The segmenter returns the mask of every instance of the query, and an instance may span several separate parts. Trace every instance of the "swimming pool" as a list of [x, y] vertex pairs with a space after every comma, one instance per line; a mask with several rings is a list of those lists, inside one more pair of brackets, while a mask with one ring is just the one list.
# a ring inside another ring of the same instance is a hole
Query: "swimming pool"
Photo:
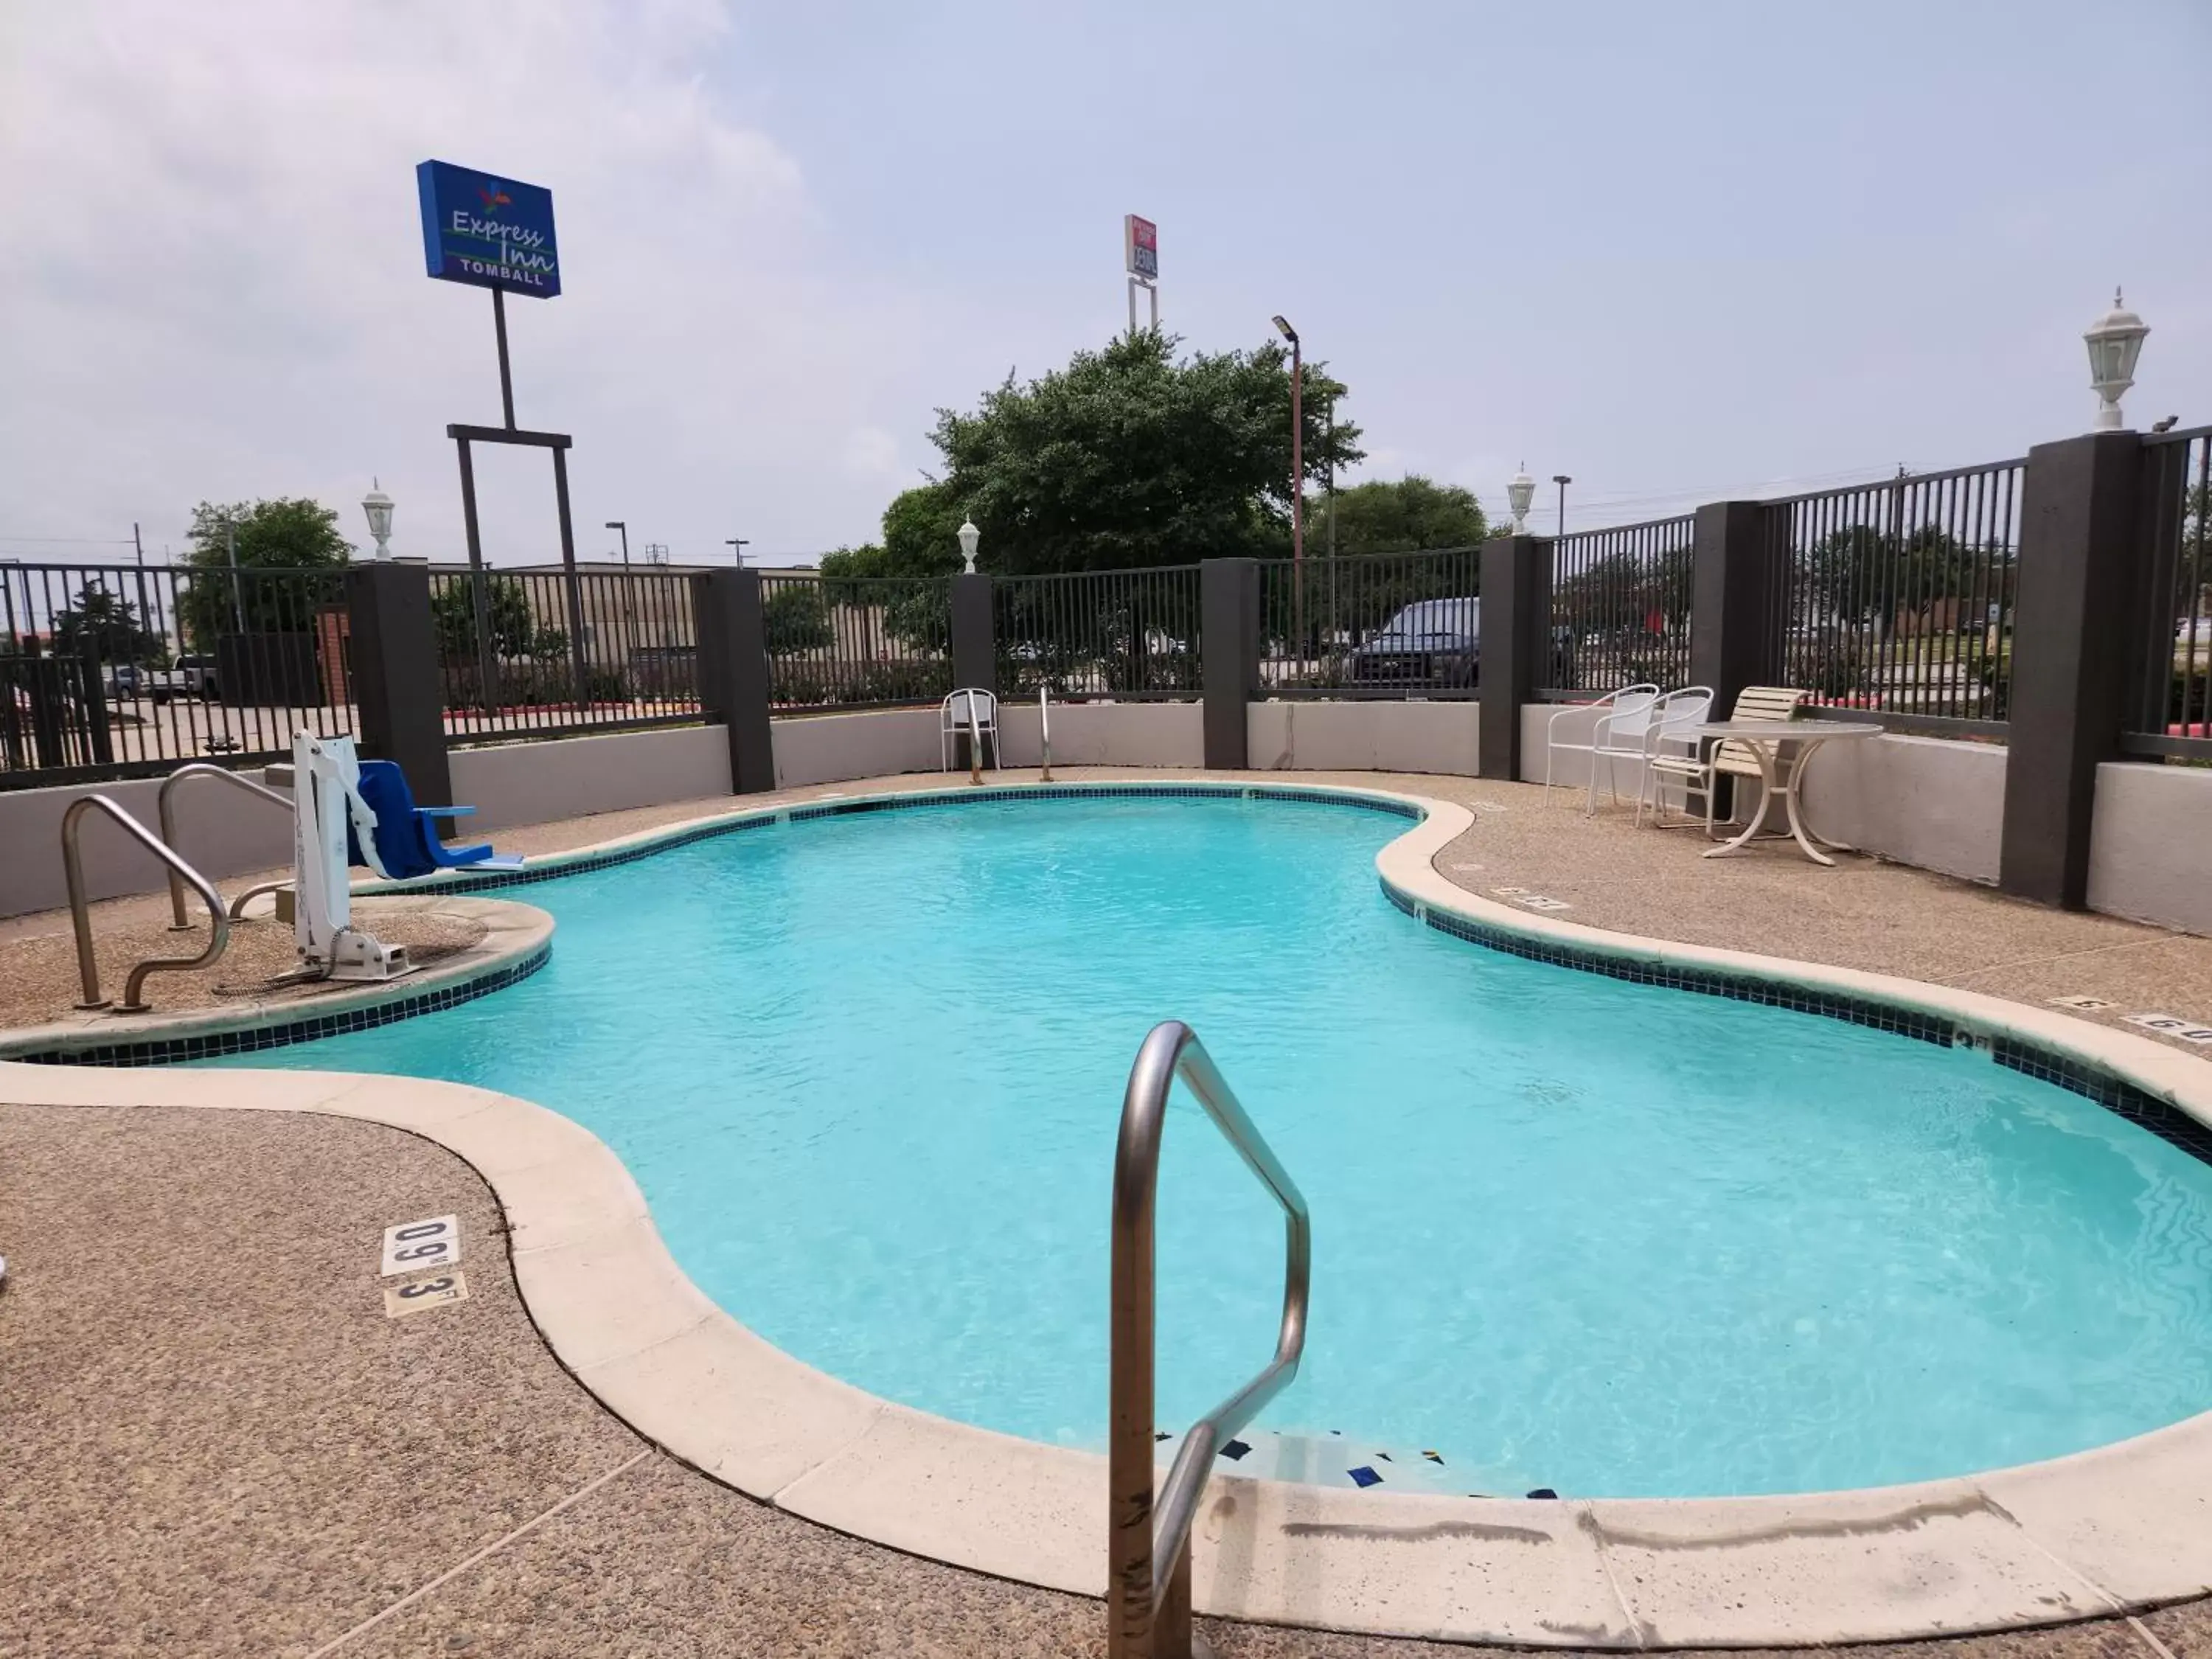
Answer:
[[[1119, 1093], [1139, 1040], [1160, 1017], [1192, 1022], [1311, 1200], [1316, 1231], [1313, 1322], [1304, 1371], [1262, 1423], [1438, 1451], [1470, 1491], [1661, 1495], [1801, 1490], [1909, 1480], [2052, 1456], [2169, 1423], [2212, 1404], [2212, 1169], [2078, 1096], [1958, 1051], [1789, 1011], [1656, 990], [1486, 951], [1411, 923], [1377, 890], [1371, 859], [1402, 820], [1282, 799], [1002, 799], [771, 825], [535, 888], [560, 924], [553, 963], [526, 983], [439, 1015], [262, 1055], [249, 1062], [410, 1073], [473, 1082], [540, 1100], [587, 1125], [629, 1164], [678, 1261], [725, 1309], [780, 1346], [873, 1393], [981, 1425], [1076, 1446], [1103, 1442], [1107, 1189]], [[1188, 1108], [1168, 1137], [1161, 1199], [1161, 1413], [1178, 1426], [1248, 1375], [1272, 1346], [1280, 1236], [1270, 1203]]]

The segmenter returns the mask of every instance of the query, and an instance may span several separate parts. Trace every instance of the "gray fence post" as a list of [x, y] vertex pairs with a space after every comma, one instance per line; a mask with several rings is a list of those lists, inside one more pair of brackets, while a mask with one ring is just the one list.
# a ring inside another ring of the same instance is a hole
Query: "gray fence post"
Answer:
[[1259, 568], [1255, 559], [1238, 557], [1204, 559], [1200, 576], [1200, 640], [1204, 766], [1209, 770], [1243, 770], [1249, 766], [1248, 708], [1259, 681]]
[[2022, 494], [1999, 884], [2005, 893], [2069, 909], [2086, 908], [2097, 766], [2118, 755], [2130, 653], [2124, 647], [2136, 590], [2135, 516], [2142, 447], [2136, 433], [2096, 433], [2033, 447], [2029, 452]]
[[951, 585], [951, 652], [955, 689], [975, 688], [997, 692], [992, 577], [984, 572], [965, 572], [953, 575]]
[[1756, 501], [1729, 501], [1697, 507], [1693, 530], [1689, 679], [1692, 684], [1712, 688], [1715, 719], [1726, 719], [1745, 686], [1772, 683], [1780, 672], [1779, 644], [1771, 627], [1776, 601], [1774, 563], [1765, 543], [1766, 505]]
[[[1766, 505], [1757, 501], [1729, 501], [1698, 507], [1693, 523], [1689, 681], [1713, 690], [1712, 719], [1728, 719], [1741, 692], [1748, 685], [1775, 684], [1781, 673], [1781, 641], [1772, 627], [1777, 601], [1775, 564], [1765, 541]], [[1717, 779], [1716, 811], [1725, 817], [1731, 811], [1730, 779]]]
[[739, 793], [767, 792], [776, 787], [763, 592], [759, 572], [750, 569], [714, 569], [692, 575], [698, 685], [702, 712], [709, 721], [724, 725], [727, 732], [732, 792]]
[[[424, 564], [400, 562], [349, 565], [344, 574], [343, 591], [348, 615], [348, 651], [359, 750], [367, 757], [395, 762], [404, 774], [416, 802], [428, 806], [453, 805], [442, 711], [443, 684], [432, 615], [428, 571]], [[453, 834], [453, 820], [441, 822], [441, 835]]]
[[1481, 549], [1479, 670], [1479, 776], [1517, 781], [1522, 757], [1522, 706], [1533, 700], [1541, 671], [1548, 673], [1546, 657], [1549, 635], [1551, 538], [1522, 535], [1492, 538]]

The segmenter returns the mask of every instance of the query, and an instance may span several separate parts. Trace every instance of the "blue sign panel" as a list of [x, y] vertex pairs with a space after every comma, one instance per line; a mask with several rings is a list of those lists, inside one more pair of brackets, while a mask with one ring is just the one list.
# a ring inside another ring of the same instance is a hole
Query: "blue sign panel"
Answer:
[[550, 191], [434, 161], [420, 163], [417, 173], [428, 272], [433, 277], [538, 297], [556, 297], [561, 291]]

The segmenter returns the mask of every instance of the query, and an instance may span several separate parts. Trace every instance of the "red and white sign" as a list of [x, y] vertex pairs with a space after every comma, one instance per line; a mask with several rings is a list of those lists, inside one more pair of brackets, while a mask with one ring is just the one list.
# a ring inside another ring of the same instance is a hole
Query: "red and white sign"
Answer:
[[1148, 281], [1158, 279], [1158, 270], [1157, 226], [1152, 222], [1133, 214], [1125, 216], [1125, 260], [1127, 270], [1132, 275]]

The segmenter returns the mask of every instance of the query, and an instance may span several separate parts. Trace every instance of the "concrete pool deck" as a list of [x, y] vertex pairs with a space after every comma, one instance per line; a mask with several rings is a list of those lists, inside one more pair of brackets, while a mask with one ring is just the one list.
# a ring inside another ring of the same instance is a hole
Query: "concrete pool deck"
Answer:
[[[1848, 1544], [1842, 1553], [1855, 1559], [1846, 1564], [1846, 1577], [1858, 1583], [1854, 1594], [1863, 1595], [1869, 1583], [1878, 1587], [1885, 1572], [1897, 1577], [1896, 1588], [1901, 1606], [1893, 1611], [1903, 1614], [1908, 1603], [1919, 1613], [1918, 1628], [1936, 1627], [1946, 1622], [1946, 1617], [1936, 1617], [1932, 1626], [1926, 1615], [1932, 1605], [1942, 1613], [1963, 1614], [1954, 1620], [1955, 1624], [1973, 1624], [1975, 1616], [1967, 1609], [1979, 1595], [1992, 1589], [2008, 1591], [2021, 1589], [2024, 1580], [2033, 1581], [2027, 1596], [2025, 1615], [2017, 1608], [2008, 1615], [2008, 1622], [2027, 1622], [2038, 1618], [2059, 1618], [2094, 1612], [2111, 1606], [2110, 1601], [2099, 1600], [2093, 1586], [2076, 1575], [2070, 1578], [2054, 1559], [2039, 1559], [2032, 1549], [2013, 1559], [2021, 1540], [2011, 1540], [1996, 1553], [2006, 1559], [1993, 1559], [1985, 1548], [1973, 1564], [1978, 1571], [1967, 1573], [1968, 1579], [1980, 1581], [1994, 1579], [1996, 1583], [1929, 1583], [1924, 1579], [1929, 1559], [1908, 1534], [1958, 1525], [1964, 1517], [1938, 1506], [1914, 1516], [1903, 1531], [1908, 1535], [1902, 1549], [1897, 1547], [1897, 1528], [1890, 1524], [1897, 1517], [1885, 1514], [1881, 1525], [1843, 1525], [1835, 1536], [1846, 1541], [1855, 1537], [1860, 1541]], [[1578, 1589], [1558, 1595], [1553, 1611], [1559, 1616], [1552, 1627], [1546, 1630], [1519, 1630], [1448, 1615], [1432, 1623], [1425, 1618], [1420, 1625], [1461, 1634], [1488, 1628], [1513, 1639], [1561, 1644], [1572, 1643], [1580, 1635], [1598, 1644], [1614, 1646], [1635, 1646], [1651, 1642], [1680, 1641], [1686, 1628], [1705, 1628], [1713, 1608], [1680, 1608], [1670, 1613], [1660, 1612], [1657, 1604], [1650, 1598], [1644, 1584], [1647, 1568], [1657, 1565], [1656, 1560], [1644, 1558], [1663, 1558], [1670, 1553], [1678, 1553], [1685, 1540], [1667, 1536], [1663, 1527], [1648, 1528], [1641, 1531], [1632, 1527], [1615, 1528], [1601, 1559], [1597, 1546], [1586, 1544], [1585, 1549], [1569, 1548], [1565, 1553], [1576, 1556], [1580, 1564], [1592, 1569], [1587, 1576], [1576, 1568], [1568, 1576], [1583, 1581]], [[1474, 802], [1481, 815], [1472, 830], [1443, 849], [1436, 860], [1439, 866], [1449, 866], [1452, 862], [1484, 864], [1485, 869], [1474, 872], [1451, 872], [1451, 880], [1461, 883], [1468, 873], [1486, 878], [1492, 873], [1489, 866], [1499, 856], [1505, 837], [1498, 832], [1498, 826], [1512, 819], [1517, 809], [1533, 805], [1525, 798], [1536, 794], [1534, 791], [1512, 792], [1522, 797], [1518, 802], [1506, 792], [1510, 787], [1472, 784], [1439, 779], [1384, 779], [1368, 775], [1343, 779], [1344, 783], [1364, 788], [1399, 784], [1409, 793], [1441, 798], [1448, 796], [1447, 788], [1438, 787], [1452, 781], [1477, 797]], [[1820, 1639], [1824, 1634], [1831, 1638], [1850, 1629], [1883, 1629], [1880, 1617], [1868, 1624], [1865, 1616], [1869, 1611], [1880, 1613], [1881, 1609], [1856, 1608], [1856, 1618], [1844, 1620], [1837, 1630], [1762, 1626], [1757, 1618], [1733, 1620], [1733, 1632], [1725, 1631], [1713, 1639], [1741, 1641], [1796, 1638], [1802, 1639]], [[520, 1156], [520, 1162], [509, 1160], [509, 1167], [503, 1171], [501, 1164], [502, 1154], [496, 1151], [480, 1152], [471, 1151], [471, 1155], [505, 1191], [513, 1176], [526, 1176], [532, 1163], [527, 1154]], [[1752, 1564], [1754, 1578], [1778, 1572], [1786, 1577], [1794, 1570], [1801, 1573], [1815, 1565], [1802, 1557], [1793, 1562], [1788, 1551], [1753, 1551], [1760, 1561]], [[1553, 1532], [1553, 1522], [1571, 1522], [1566, 1506], [1553, 1506], [1548, 1519], [1540, 1513], [1542, 1507], [1517, 1504], [1491, 1506], [1493, 1520], [1501, 1517], [1505, 1508], [1534, 1510], [1540, 1512], [1529, 1517], [1529, 1525], [1517, 1529], [1523, 1532], [1534, 1529]], [[2172, 939], [2171, 935], [2154, 935], [2152, 941], [2106, 939], [2085, 948], [2099, 955], [2124, 955], [2137, 944]], [[1753, 1601], [1759, 1599], [1757, 1595], [1744, 1597], [1728, 1588], [1728, 1573], [1704, 1576], [1706, 1593], [1724, 1601], [1733, 1596]], [[564, 1240], [542, 1237], [534, 1245], [519, 1237], [515, 1243], [525, 1267], [539, 1249], [557, 1253]], [[570, 1361], [587, 1374], [599, 1368], [595, 1359], [611, 1363], [619, 1358], [617, 1348], [609, 1348], [605, 1354], [571, 1353]], [[1287, 1586], [1279, 1604], [1266, 1610], [1268, 1616], [1296, 1618], [1299, 1599], [1295, 1586]], [[410, 1326], [446, 1320], [467, 1313], [469, 1304], [455, 1308], [435, 1310], [395, 1324]], [[2139, 1627], [2129, 1625], [2091, 1627], [2126, 1632], [2127, 1638], [2139, 1643], [2157, 1627], [2148, 1621]], [[161, 1098], [175, 1091], [168, 1084], [157, 1085], [153, 1077], [146, 1077], [141, 1087], [142, 1098]], [[979, 1514], [970, 1522], [971, 1526], [1003, 1528], [1007, 1524], [1003, 1511]], [[1695, 860], [1697, 848], [1688, 838], [1646, 836], [1642, 839], [1679, 846], [1690, 859]], [[1291, 780], [1277, 775], [1263, 779], [1255, 778], [1238, 781], [1299, 784], [1331, 781], [1305, 775]], [[1527, 833], [1538, 841], [1548, 842], [1562, 840], [1557, 826], [1539, 825]], [[245, 1084], [232, 1074], [222, 1086], [237, 1094], [260, 1094], [259, 1085]], [[1367, 1650], [1360, 1648], [1338, 1648], [1327, 1650], [1318, 1644], [1322, 1638], [1300, 1638], [1296, 1651]], [[1081, 1650], [1091, 1644], [1084, 1639], [1069, 1642], [1052, 1638], [1052, 1650]], [[1799, 864], [1795, 873], [1815, 880], [1830, 878], [1839, 872], [1815, 871]], [[1796, 1541], [1797, 1530], [1785, 1520], [1776, 1530], [1774, 1536]], [[1706, 871], [1752, 867], [1759, 860], [1745, 860], [1739, 865], [1705, 865], [1698, 866]], [[726, 814], [738, 805], [747, 807], [763, 803], [750, 801], [737, 804], [724, 800], [713, 803], [713, 809]], [[640, 1345], [652, 1346], [653, 1331], [634, 1331], [629, 1334]], [[601, 833], [580, 838], [598, 841], [611, 825], [602, 820], [594, 822], [591, 827]], [[1236, 1646], [1224, 1640], [1224, 1651], [1270, 1651], [1277, 1650]], [[932, 780], [892, 780], [891, 787], [912, 787]], [[128, 1074], [112, 1074], [102, 1081], [111, 1087], [127, 1081]], [[1648, 1619], [1630, 1610], [1640, 1601], [1657, 1616]], [[1562, 822], [1575, 816], [1563, 806], [1553, 808], [1553, 816]], [[1528, 887], [1534, 884], [1523, 880], [1509, 879], [1492, 884]], [[1814, 952], [1800, 945], [1787, 953], [1813, 957]], [[259, 1118], [260, 1114], [240, 1115], [222, 1113], [203, 1115], [226, 1120], [238, 1115]], [[1614, 1576], [1611, 1600], [1605, 1592], [1604, 1580], [1607, 1575]], [[290, 1113], [273, 1121], [286, 1123], [304, 1121]], [[387, 1216], [383, 1224], [412, 1218], [405, 1213]], [[436, 1124], [425, 1122], [426, 1132], [443, 1136], [443, 1132]], [[774, 1478], [763, 1478], [763, 1481], [772, 1491], [784, 1483]], [[1492, 790], [1500, 791], [1500, 798], [1484, 802], [1481, 796]], [[509, 1197], [510, 1215], [526, 1212]], [[823, 1516], [835, 1523], [849, 1519], [834, 1512]], [[1624, 1593], [1617, 1579], [1625, 1574], [1632, 1581]], [[1074, 1603], [1077, 1607], [1089, 1606], [1093, 1624], [1098, 1618], [1095, 1604]], [[1437, 1587], [1450, 1600], [1459, 1593], [1447, 1586]], [[569, 1649], [547, 1648], [544, 1651], [594, 1650], [588, 1646]], [[2171, 1519], [2187, 1523], [2187, 1518], [2177, 1511], [2167, 1511]], [[1891, 960], [1880, 964], [1892, 972], [1899, 971], [1899, 964]], [[2038, 1022], [2057, 1018], [2045, 1011], [2037, 1013]], [[1548, 884], [1543, 890], [1565, 898], [1557, 886]], [[1365, 1512], [1372, 1518], [1380, 1518], [1381, 1509], [1372, 1506]], [[859, 793], [854, 786], [846, 786], [842, 790], [810, 793]], [[1572, 919], [1578, 921], [1596, 921], [1597, 918], [1576, 915]], [[2129, 929], [2132, 934], [2152, 934], [2153, 929]], [[11, 1252], [21, 1262], [22, 1245], [17, 1244]], [[1873, 1522], [1878, 1504], [1869, 1507], [1867, 1521]], [[897, 1447], [890, 1447], [892, 1464], [899, 1461]], [[2038, 911], [2028, 914], [2048, 921], [2050, 913]], [[0, 1115], [0, 1120], [12, 1124], [15, 1114]], [[57, 1089], [67, 1088], [58, 1076], [52, 1080]], [[44, 1109], [28, 1106], [19, 1110], [33, 1114]], [[240, 1098], [225, 1101], [220, 1103], [253, 1103]], [[1486, 841], [1482, 835], [1486, 824], [1494, 831]], [[538, 1306], [538, 1293], [532, 1292], [532, 1308]], [[514, 1649], [503, 1640], [501, 1650], [532, 1650]], [[1571, 1525], [1569, 1536], [1559, 1539], [1563, 1545], [1571, 1542]], [[1908, 1616], [1899, 1621], [1909, 1627], [1914, 1620]], [[356, 1080], [329, 1079], [331, 1085]], [[1662, 1579], [1676, 1576], [1662, 1571], [1656, 1576]], [[2131, 1036], [2126, 1040], [2131, 1047], [2140, 1040]], [[1714, 1629], [1728, 1626], [1731, 1622], [1724, 1619]], [[1516, 866], [1511, 875], [1522, 876], [1523, 870]], [[188, 1364], [191, 1356], [187, 1353], [178, 1357]], [[1250, 1483], [1224, 1483], [1226, 1488]], [[556, 1339], [556, 1346], [566, 1350], [566, 1345]], [[1158, 780], [1159, 774], [1138, 775]], [[2151, 1619], [2168, 1618], [2170, 1614], [2154, 1614]], [[678, 817], [696, 816], [692, 813], [675, 813]], [[356, 1650], [363, 1651], [379, 1650], [372, 1646]], [[739, 1484], [752, 1485], [752, 1481], [739, 1478]], [[1535, 919], [1523, 916], [1522, 921], [1533, 924]], [[855, 1518], [848, 1522], [860, 1530]], [[1984, 1537], [1985, 1544], [1996, 1534], [1991, 1534]], [[877, 1529], [878, 1536], [893, 1535]], [[1241, 1632], [1234, 1638], [1240, 1642], [1245, 1638]], [[1590, 1600], [1584, 1597], [1583, 1590], [1590, 1591]], [[576, 1507], [582, 1509], [584, 1499], [580, 1498]], [[1001, 1647], [1006, 1644], [994, 1642], [988, 1645]], [[2125, 928], [2127, 924], [2106, 924]], [[761, 1449], [753, 1448], [746, 1455], [756, 1453]], [[1564, 1593], [1570, 1588], [1563, 1584], [1560, 1589]], [[732, 1650], [754, 1650], [738, 1647]], [[434, 1209], [415, 1213], [436, 1212]], [[1201, 1574], [1206, 1570], [1201, 1557]], [[1914, 1582], [1915, 1574], [1919, 1575], [1919, 1582]], [[1447, 1615], [1454, 1610], [1442, 1609]], [[14, 1097], [22, 1097], [27, 1090]], [[481, 1091], [463, 1091], [476, 1095]], [[1925, 901], [1913, 900], [1917, 905]], [[7, 1328], [0, 1324], [0, 1333]], [[424, 1604], [433, 1598], [424, 1597]], [[619, 1193], [615, 1200], [621, 1203]], [[708, 1462], [696, 1457], [695, 1462]]]

